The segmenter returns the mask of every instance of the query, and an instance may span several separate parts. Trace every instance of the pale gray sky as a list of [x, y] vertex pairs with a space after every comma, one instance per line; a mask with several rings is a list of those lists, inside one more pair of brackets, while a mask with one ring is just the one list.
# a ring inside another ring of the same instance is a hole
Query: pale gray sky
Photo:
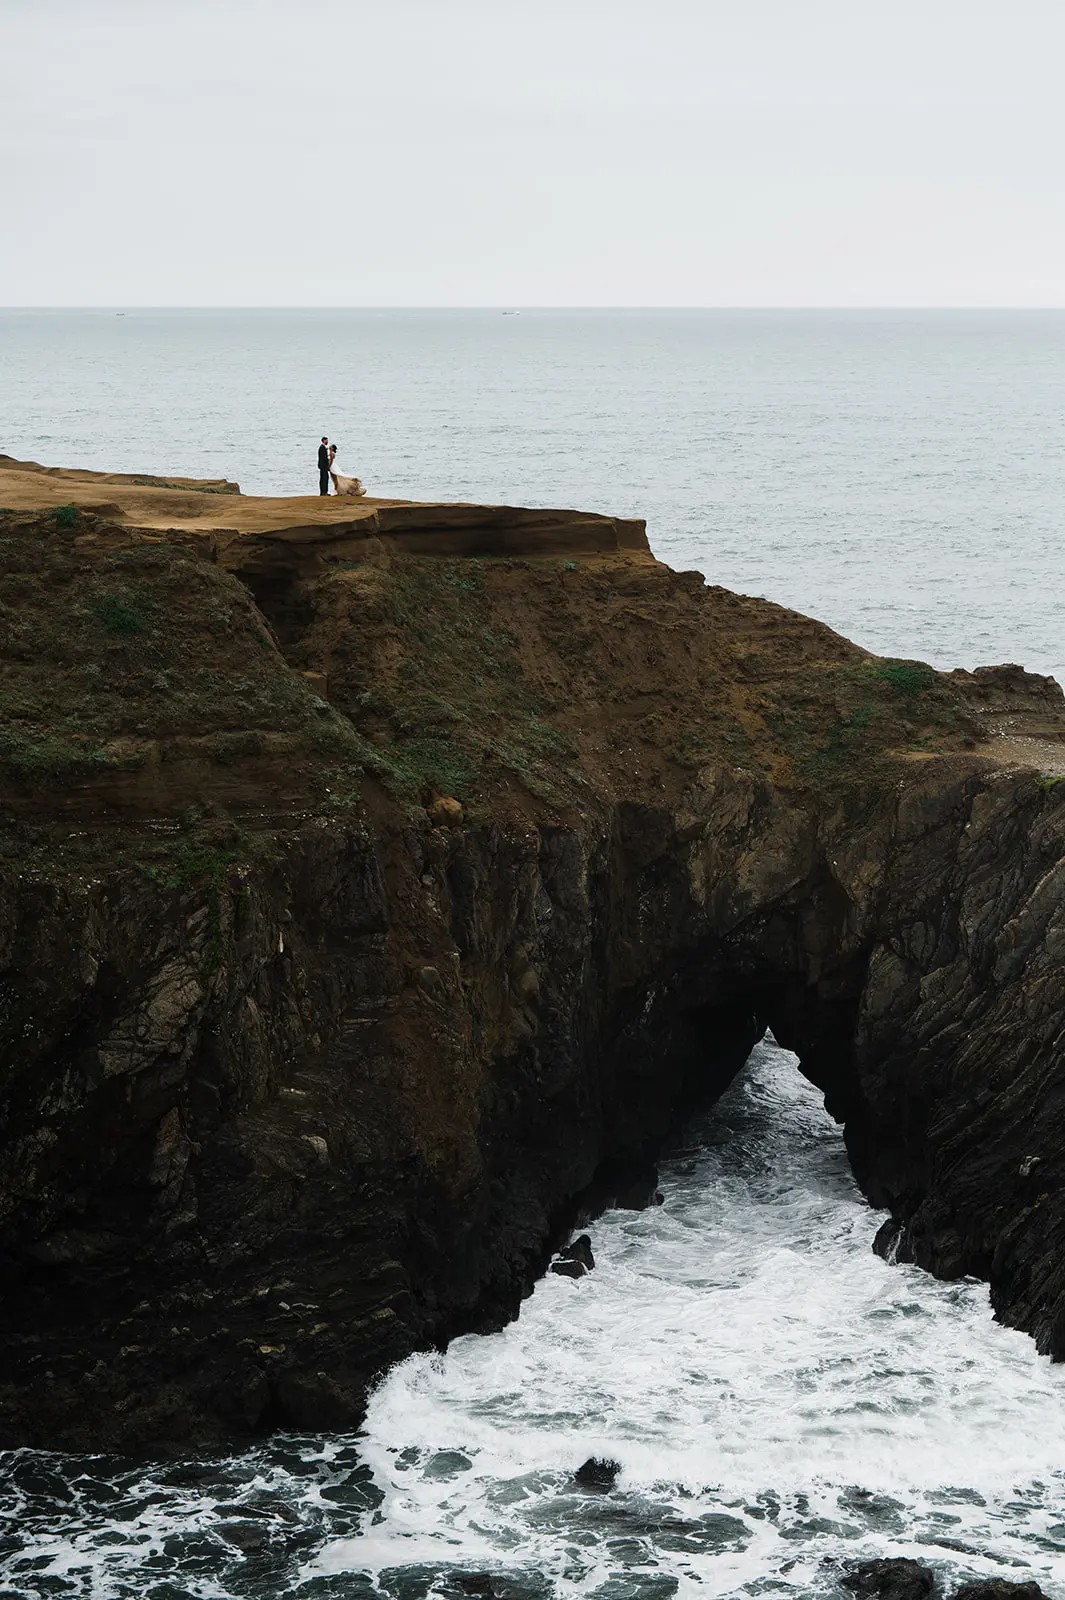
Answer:
[[1065, 4], [1060, 0], [548, 0], [81, 0], [0, 0], [0, 304], [455, 305], [1065, 305]]

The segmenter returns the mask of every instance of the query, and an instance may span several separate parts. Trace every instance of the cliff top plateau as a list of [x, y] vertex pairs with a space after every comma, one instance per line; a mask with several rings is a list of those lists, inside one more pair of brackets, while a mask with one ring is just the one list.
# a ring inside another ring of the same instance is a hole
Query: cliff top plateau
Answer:
[[645, 1170], [683, 1107], [719, 1092], [769, 1025], [843, 1121], [852, 1164], [899, 1254], [939, 1273], [988, 1276], [998, 1314], [1065, 1352], [1065, 1159], [1055, 1106], [1065, 1093], [1065, 1001], [1056, 978], [1065, 949], [1065, 702], [1056, 683], [1011, 666], [942, 674], [919, 662], [879, 658], [800, 614], [673, 572], [651, 556], [642, 523], [580, 512], [367, 500], [243, 497], [232, 483], [52, 470], [3, 458], [0, 470], [0, 1262], [7, 1313], [0, 1336], [0, 1443], [183, 1449], [278, 1427], [333, 1428], [357, 1423], [368, 1383], [401, 1354], [507, 1320], [574, 1219], [607, 1202], [621, 1174]]

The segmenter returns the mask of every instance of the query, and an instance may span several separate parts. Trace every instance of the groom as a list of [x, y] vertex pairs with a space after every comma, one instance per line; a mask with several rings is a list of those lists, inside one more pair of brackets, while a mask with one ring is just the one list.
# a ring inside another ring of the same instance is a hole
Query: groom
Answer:
[[323, 436], [318, 450], [319, 487], [319, 495], [329, 495], [329, 457], [327, 436]]

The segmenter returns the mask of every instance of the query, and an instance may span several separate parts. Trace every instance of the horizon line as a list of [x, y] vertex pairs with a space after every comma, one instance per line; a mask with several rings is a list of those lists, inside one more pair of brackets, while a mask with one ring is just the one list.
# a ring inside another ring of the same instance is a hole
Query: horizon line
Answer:
[[1050, 312], [1065, 311], [1065, 304], [923, 303], [808, 304], [776, 303], [742, 304], [612, 304], [608, 303], [524, 304], [517, 302], [471, 303], [320, 304], [246, 303], [179, 303], [126, 301], [103, 303], [13, 303], [0, 305], [0, 311], [295, 311], [318, 312], [357, 311], [385, 312], [404, 311], [453, 311], [546, 312], [579, 311], [676, 312], [824, 312], [969, 311]]

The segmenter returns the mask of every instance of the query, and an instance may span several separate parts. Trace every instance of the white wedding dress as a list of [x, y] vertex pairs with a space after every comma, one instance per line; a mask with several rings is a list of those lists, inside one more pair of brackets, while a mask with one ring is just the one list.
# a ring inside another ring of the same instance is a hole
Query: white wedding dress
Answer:
[[330, 472], [335, 489], [336, 495], [365, 496], [365, 490], [359, 478], [345, 476], [337, 471], [335, 455], [330, 468]]

